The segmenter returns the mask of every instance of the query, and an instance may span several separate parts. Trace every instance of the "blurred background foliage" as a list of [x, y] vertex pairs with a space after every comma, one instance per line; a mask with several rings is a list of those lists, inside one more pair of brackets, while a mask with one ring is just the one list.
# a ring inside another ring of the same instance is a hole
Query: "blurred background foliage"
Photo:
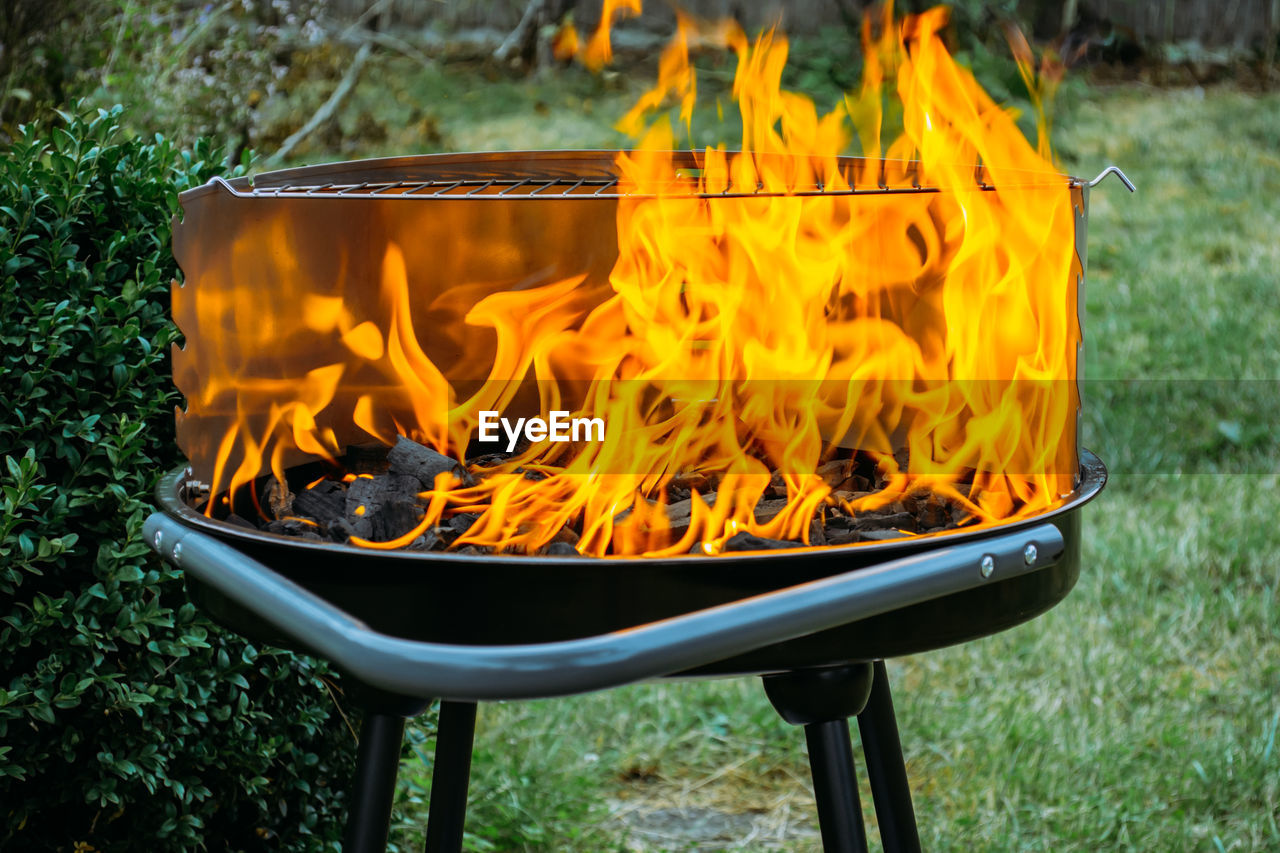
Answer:
[[[551, 58], [550, 42], [565, 23], [589, 32], [599, 20], [599, 0], [220, 0], [0, 0], [0, 139], [15, 137], [17, 125], [84, 96], [94, 106], [130, 105], [126, 121], [136, 133], [162, 132], [181, 143], [214, 136], [236, 163], [247, 148], [271, 153], [323, 109], [345, 75], [353, 77], [351, 92], [288, 152], [297, 160], [320, 154], [407, 153], [465, 147], [488, 117], [529, 101], [536, 114], [591, 116], [602, 101], [627, 99], [651, 77], [657, 55], [674, 22], [670, 6], [660, 2], [616, 26], [617, 62], [598, 76]], [[953, 47], [998, 100], [1021, 107], [1024, 93], [1006, 43], [1003, 26], [1012, 23], [1078, 71], [1068, 81], [1087, 77], [1199, 84], [1226, 77], [1257, 87], [1272, 83], [1280, 12], [1273, 0], [1240, 0], [1221, 10], [1210, 0], [1149, 4], [1103, 0], [956, 0], [949, 34]], [[734, 14], [749, 31], [780, 22], [794, 42], [787, 83], [829, 106], [857, 81], [860, 65], [859, 28], [870, 3], [857, 0], [739, 3], [722, 0], [688, 0], [683, 7], [708, 18]], [[709, 53], [697, 59], [704, 68], [704, 101], [712, 102], [732, 77], [731, 61]], [[604, 145], [613, 114], [592, 120]], [[921, 11], [929, 2], [902, 0], [898, 11]], [[520, 21], [535, 5], [537, 26], [521, 30]], [[485, 105], [466, 97], [480, 84], [487, 88]], [[475, 139], [491, 147], [511, 147], [502, 138]], [[371, 61], [352, 62], [366, 45]]]

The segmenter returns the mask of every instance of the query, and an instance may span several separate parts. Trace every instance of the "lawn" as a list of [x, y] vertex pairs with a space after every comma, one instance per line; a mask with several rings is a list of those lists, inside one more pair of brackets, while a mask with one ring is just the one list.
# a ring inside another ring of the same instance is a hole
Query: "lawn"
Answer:
[[[1085, 570], [1074, 594], [1043, 618], [989, 639], [889, 663], [923, 843], [928, 851], [1280, 850], [1280, 614], [1279, 453], [1273, 433], [1280, 396], [1280, 97], [1221, 89], [1168, 91], [1128, 86], [1074, 89], [1058, 114], [1058, 145], [1066, 171], [1090, 177], [1111, 162], [1120, 165], [1140, 188], [1135, 196], [1111, 180], [1092, 192], [1086, 313], [1086, 442], [1113, 466], [1110, 486], [1086, 514]], [[775, 716], [756, 679], [647, 684], [584, 697], [480, 706], [468, 825], [474, 850], [582, 851], [633, 850], [819, 850], [802, 735]], [[430, 149], [617, 144], [608, 124], [631, 94], [625, 82], [574, 77], [528, 82], [443, 80], [437, 85], [456, 102], [432, 113]], [[419, 757], [402, 766], [400, 849], [420, 846], [429, 786], [429, 761]], [[397, 84], [409, 100], [430, 97], [431, 82], [411, 75]], [[420, 725], [419, 754], [430, 756], [430, 726]], [[868, 790], [863, 791], [865, 818], [875, 831]]]

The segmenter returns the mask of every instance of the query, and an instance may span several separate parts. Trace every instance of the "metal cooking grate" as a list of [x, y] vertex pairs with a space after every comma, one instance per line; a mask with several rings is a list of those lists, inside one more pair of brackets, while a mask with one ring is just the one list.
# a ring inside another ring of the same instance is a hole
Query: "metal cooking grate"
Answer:
[[[698, 168], [679, 169], [677, 179], [642, 193], [625, 187], [617, 174], [607, 167], [554, 169], [550, 168], [533, 169], [513, 163], [504, 168], [476, 168], [472, 163], [459, 168], [437, 167], [428, 172], [378, 170], [362, 173], [328, 173], [305, 169], [259, 175], [253, 185], [241, 178], [232, 183], [216, 177], [211, 182], [240, 198], [341, 198], [364, 197], [431, 199], [462, 198], [466, 199], [639, 198], [671, 196], [742, 198], [749, 197], [870, 195], [938, 193], [944, 188], [920, 184], [915, 162], [897, 162], [889, 175], [883, 160], [874, 183], [856, 182], [853, 170], [845, 171], [845, 183], [835, 189], [819, 183], [787, 191], [768, 188], [759, 182], [753, 191], [697, 192]], [[1094, 185], [1114, 171], [1131, 188], [1127, 179], [1111, 166], [1091, 182], [1066, 176], [1048, 176], [1029, 173], [1020, 181], [1002, 183], [1004, 188]], [[997, 188], [988, 181], [985, 167], [974, 167], [972, 188], [989, 191]]]

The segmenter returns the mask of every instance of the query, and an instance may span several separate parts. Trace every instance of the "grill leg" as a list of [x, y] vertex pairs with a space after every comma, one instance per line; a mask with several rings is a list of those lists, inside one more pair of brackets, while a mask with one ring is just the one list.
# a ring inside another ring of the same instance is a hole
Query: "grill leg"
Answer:
[[476, 714], [476, 703], [441, 701], [425, 848], [426, 853], [460, 853], [462, 846]]
[[353, 802], [347, 824], [343, 849], [344, 853], [386, 853], [392, 804], [405, 723], [405, 719], [397, 715], [370, 712], [366, 714], [361, 727], [354, 784]]
[[921, 849], [885, 665], [884, 661], [876, 661], [871, 692], [866, 707], [857, 717], [877, 819], [885, 853], [920, 853]]
[[856, 778], [848, 720], [865, 708], [871, 689], [874, 670], [869, 663], [817, 670], [802, 670], [766, 676], [763, 680], [767, 695], [775, 708], [788, 723], [804, 726], [824, 853], [866, 853], [867, 842]]
[[824, 853], [866, 853], [868, 847], [858, 791], [847, 719], [830, 721], [804, 725]]

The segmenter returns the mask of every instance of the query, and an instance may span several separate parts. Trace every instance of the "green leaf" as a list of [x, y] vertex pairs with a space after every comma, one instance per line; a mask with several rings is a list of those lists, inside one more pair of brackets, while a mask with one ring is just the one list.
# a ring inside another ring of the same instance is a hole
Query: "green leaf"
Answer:
[[[168, 315], [168, 283], [179, 274], [169, 246], [179, 187], [203, 184], [226, 155], [204, 142], [185, 156], [169, 142], [123, 132], [120, 108], [86, 111], [76, 106], [11, 131], [0, 164], [0, 440], [0, 804], [0, 846], [26, 850], [68, 849], [82, 838], [102, 849], [174, 851], [200, 849], [262, 822], [283, 797], [293, 817], [310, 805], [330, 832], [296, 850], [335, 849], [345, 806], [326, 770], [282, 760], [281, 742], [349, 765], [353, 746], [327, 691], [288, 654], [257, 656], [248, 643], [212, 625], [185, 597], [180, 573], [154, 557], [140, 535], [157, 473], [178, 464], [168, 346], [180, 338]], [[59, 22], [64, 11], [101, 24], [101, 9], [113, 16], [101, 32], [119, 33], [132, 51], [136, 26], [152, 26], [167, 39], [186, 11], [152, 25], [144, 3], [67, 4], [27, 3], [41, 12], [32, 38], [62, 52], [28, 63], [28, 41], [4, 46], [10, 69], [81, 68], [67, 52], [102, 44], [101, 38], [74, 38]], [[269, 825], [275, 839], [300, 837], [296, 827]], [[241, 661], [253, 658], [254, 675], [241, 671]], [[301, 794], [297, 779], [307, 778], [312, 795]]]

